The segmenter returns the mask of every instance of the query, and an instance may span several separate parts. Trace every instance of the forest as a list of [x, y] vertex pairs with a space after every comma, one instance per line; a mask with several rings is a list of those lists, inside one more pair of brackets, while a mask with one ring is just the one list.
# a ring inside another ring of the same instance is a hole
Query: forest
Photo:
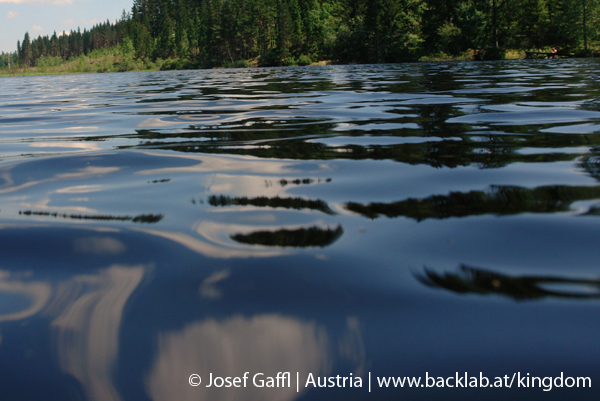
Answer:
[[305, 65], [322, 60], [328, 60], [338, 63], [382, 63], [416, 61], [427, 55], [452, 58], [468, 55], [475, 59], [502, 59], [507, 49], [528, 50], [557, 48], [560, 53], [585, 55], [597, 48], [599, 38], [600, 0], [134, 0], [131, 11], [124, 11], [118, 21], [107, 21], [87, 29], [31, 38], [28, 31], [17, 45], [17, 53], [0, 53], [0, 68], [7, 68], [9, 63], [22, 68], [53, 65], [102, 49], [117, 48], [123, 70], [135, 69], [142, 63], [156, 63], [164, 69], [227, 66], [248, 66], [250, 61], [262, 66]]

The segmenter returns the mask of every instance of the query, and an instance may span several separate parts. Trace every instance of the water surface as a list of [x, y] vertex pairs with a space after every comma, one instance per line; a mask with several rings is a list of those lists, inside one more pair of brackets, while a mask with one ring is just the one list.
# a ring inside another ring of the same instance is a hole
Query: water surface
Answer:
[[[600, 248], [597, 243], [600, 211], [600, 63], [586, 60], [530, 60], [506, 62], [309, 67], [2, 78], [0, 82], [0, 371], [0, 398], [10, 400], [200, 400], [499, 399], [596, 399], [600, 365], [598, 309], [600, 298]], [[377, 388], [366, 389], [369, 371], [374, 376], [453, 376], [458, 372], [491, 377], [510, 375], [591, 377], [592, 389]], [[189, 374], [241, 376], [246, 372], [274, 375], [288, 371], [303, 377], [301, 388], [211, 388], [189, 386]], [[363, 388], [302, 388], [308, 375], [362, 377]]]

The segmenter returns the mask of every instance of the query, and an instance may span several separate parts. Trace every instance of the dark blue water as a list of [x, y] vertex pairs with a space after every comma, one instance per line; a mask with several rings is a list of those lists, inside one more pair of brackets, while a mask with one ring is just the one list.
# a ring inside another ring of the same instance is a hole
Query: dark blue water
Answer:
[[[0, 87], [0, 400], [381, 400], [387, 399], [596, 400], [600, 375], [600, 246], [600, 63], [583, 59], [478, 63], [312, 67], [2, 78]], [[592, 387], [519, 386], [515, 376], [590, 378]], [[426, 375], [445, 378], [444, 387], [381, 387], [376, 378], [414, 376], [426, 383]], [[497, 388], [448, 387], [463, 375], [503, 379]], [[277, 377], [278, 372], [290, 372], [290, 383], [273, 388], [257, 387], [251, 378]], [[249, 371], [246, 387], [207, 387], [212, 376], [241, 378]], [[314, 388], [309, 377], [348, 377], [344, 387]], [[192, 373], [202, 376], [202, 385], [193, 388], [187, 381]]]

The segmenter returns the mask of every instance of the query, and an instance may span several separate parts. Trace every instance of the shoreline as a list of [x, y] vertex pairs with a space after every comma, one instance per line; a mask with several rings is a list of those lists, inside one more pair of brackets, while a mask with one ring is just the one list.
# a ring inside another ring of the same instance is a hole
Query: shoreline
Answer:
[[[235, 69], [268, 68], [279, 67], [277, 66], [259, 66], [256, 60], [245, 60], [248, 66], [223, 66], [191, 68], [169, 68], [163, 69], [159, 66], [154, 65], [150, 68], [124, 70], [118, 68], [121, 66], [113, 57], [113, 62], [107, 67], [106, 57], [99, 59], [88, 58], [89, 65], [101, 64], [107, 69], [103, 71], [95, 70], [79, 70], [76, 68], [81, 68], [81, 62], [73, 69], [78, 60], [68, 61], [59, 65], [48, 67], [32, 67], [28, 69], [19, 68], [17, 73], [12, 73], [5, 69], [0, 69], [0, 77], [14, 77], [37, 76], [93, 74], [97, 74], [123, 72], [142, 72], [165, 71], [201, 70], [222, 69]], [[472, 56], [468, 57], [466, 56], [446, 57], [433, 55], [421, 57], [418, 61], [406, 62], [419, 64], [434, 63], [496, 61], [526, 60], [525, 51], [513, 51], [507, 52], [506, 57], [498, 60], [479, 60]], [[360, 63], [337, 63], [332, 60], [324, 60], [303, 66], [309, 67], [318, 66], [351, 65], [364, 65]], [[575, 56], [558, 58], [558, 59], [569, 58], [597, 58], [599, 54], [593, 54], [589, 56], [579, 57]], [[178, 59], [172, 60], [164, 60], [163, 65], [167, 62], [172, 63]], [[301, 65], [293, 65], [291, 66], [278, 66], [281, 67], [298, 67]], [[116, 69], [110, 71], [111, 67]]]

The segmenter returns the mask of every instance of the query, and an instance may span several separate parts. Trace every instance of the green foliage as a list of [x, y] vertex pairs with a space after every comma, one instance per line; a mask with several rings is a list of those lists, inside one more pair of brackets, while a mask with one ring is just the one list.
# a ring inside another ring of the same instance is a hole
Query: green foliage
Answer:
[[223, 64], [224, 69], [225, 68], [248, 68], [250, 67], [250, 63], [246, 60], [237, 60], [233, 62], [226, 60]]
[[174, 59], [168, 59], [163, 62], [160, 68], [162, 70], [178, 70], [191, 69], [197, 66], [191, 61], [187, 59], [182, 59], [176, 58]]
[[130, 59], [124, 59], [119, 63], [117, 67], [117, 71], [122, 72], [132, 71], [140, 69], [137, 63], [134, 61]]
[[457, 27], [451, 22], [446, 21], [445, 23], [441, 25], [438, 29], [439, 44], [441, 51], [446, 53], [455, 55], [460, 53], [462, 47], [460, 43], [462, 39], [462, 33], [461, 29]]
[[133, 58], [135, 54], [135, 49], [132, 41], [129, 37], [125, 37], [122, 43], [118, 46], [118, 50], [121, 54], [123, 58], [132, 59], [134, 59]]
[[30, 37], [28, 32], [26, 32], [22, 43], [21, 50], [21, 64], [26, 67], [30, 67], [31, 63], [31, 48]]
[[[142, 64], [141, 69], [146, 70], [155, 70], [160, 68], [157, 64], [153, 62], [148, 59], [144, 60], [143, 60]], [[138, 67], [140, 64], [141, 63], [138, 63]]]
[[[249, 60], [257, 60], [264, 66], [307, 65], [319, 60], [333, 60], [345, 63], [369, 63], [413, 61], [425, 57], [432, 59], [441, 57], [462, 58], [467, 54], [474, 54], [476, 59], [499, 59], [504, 57], [504, 49], [530, 50], [556, 47], [564, 53], [590, 54], [600, 46], [600, 0], [134, 0], [130, 14], [124, 11], [119, 21], [101, 23], [88, 30], [79, 30], [31, 39], [27, 33], [17, 45], [17, 52], [0, 58], [0, 68], [8, 68], [8, 59], [14, 67], [27, 68], [37, 66], [44, 69], [54, 68], [60, 60], [81, 70], [124, 71], [149, 68], [176, 69], [202, 66], [247, 67]], [[78, 60], [83, 56], [105, 61], [91, 63]]]
[[431, 62], [454, 61], [460, 61], [477, 60], [481, 60], [481, 58], [477, 58], [477, 52], [475, 55], [470, 51], [466, 51], [459, 54], [455, 54], [453, 55], [442, 52], [437, 53], [424, 56], [420, 57], [419, 61], [424, 62]]
[[298, 59], [297, 64], [301, 66], [306, 66], [311, 64], [312, 62], [311, 58], [309, 56], [305, 55], [301, 55]]
[[579, 46], [582, 41], [582, 29], [581, 25], [582, 7], [583, 1], [561, 0], [548, 0], [554, 8], [554, 12], [550, 19], [550, 27], [551, 31], [549, 34], [554, 43], [560, 47], [566, 49], [573, 49]]
[[290, 56], [282, 60], [282, 65], [285, 66], [297, 66], [297, 62], [295, 58], [292, 56]]
[[502, 60], [506, 58], [506, 50], [501, 48], [489, 47], [489, 48], [478, 50], [474, 55], [474, 60]]
[[43, 56], [42, 56], [37, 60], [36, 66], [43, 68], [57, 66], [62, 65], [63, 61], [61, 57]]
[[[96, 66], [96, 71], [100, 73], [113, 72], [114, 70], [114, 66], [112, 62], [111, 63], [107, 58], [101, 60], [101, 62], [97, 63]], [[72, 71], [75, 72], [77, 71]]]
[[261, 55], [261, 57], [259, 61], [259, 65], [262, 66], [278, 66], [282, 65], [282, 61], [279, 56], [279, 53], [276, 48], [271, 48]]
[[121, 59], [117, 70], [122, 72], [135, 70], [139, 69], [139, 68], [135, 60], [134, 62], [135, 51], [132, 40], [126, 36], [118, 47], [118, 53], [120, 53]]
[[9, 68], [9, 64], [12, 68], [13, 64], [15, 67], [17, 63], [16, 61], [15, 54], [1, 52], [0, 55], [0, 70]]

